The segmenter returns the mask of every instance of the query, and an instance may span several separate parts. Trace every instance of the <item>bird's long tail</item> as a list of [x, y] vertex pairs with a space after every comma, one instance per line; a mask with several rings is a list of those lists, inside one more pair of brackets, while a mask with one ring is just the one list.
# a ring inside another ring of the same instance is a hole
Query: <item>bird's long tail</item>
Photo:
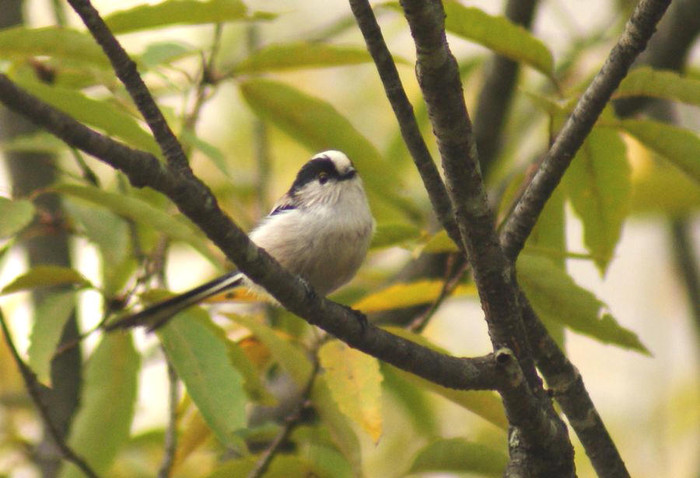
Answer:
[[243, 282], [245, 276], [238, 272], [231, 272], [183, 293], [149, 306], [138, 312], [115, 320], [105, 325], [104, 330], [109, 331], [120, 328], [122, 329], [145, 326], [150, 330], [154, 330], [163, 325], [172, 317], [178, 313], [211, 297], [240, 286]]

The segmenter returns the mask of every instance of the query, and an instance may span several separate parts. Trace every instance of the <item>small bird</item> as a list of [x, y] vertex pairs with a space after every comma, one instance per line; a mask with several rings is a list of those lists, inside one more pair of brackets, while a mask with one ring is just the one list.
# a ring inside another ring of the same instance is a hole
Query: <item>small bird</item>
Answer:
[[[342, 152], [330, 150], [315, 155], [301, 168], [288, 192], [277, 201], [272, 210], [250, 234], [251, 241], [265, 250], [289, 271], [302, 277], [323, 297], [352, 279], [365, 258], [374, 230], [374, 222], [361, 180], [350, 159]], [[242, 273], [233, 271], [188, 291], [107, 324], [105, 330], [145, 325], [151, 330], [158, 328], [179, 312], [211, 297], [241, 286], [256, 289], [255, 285]]]

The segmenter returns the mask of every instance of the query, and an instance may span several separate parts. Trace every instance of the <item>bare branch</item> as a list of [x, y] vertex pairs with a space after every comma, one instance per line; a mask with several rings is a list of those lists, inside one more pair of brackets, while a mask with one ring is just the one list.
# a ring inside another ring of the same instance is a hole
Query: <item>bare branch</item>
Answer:
[[28, 392], [38, 411], [45, 428], [51, 436], [63, 458], [77, 467], [89, 478], [98, 478], [97, 473], [88, 465], [86, 461], [75, 452], [65, 441], [62, 435], [51, 418], [49, 411], [43, 402], [41, 396], [40, 385], [34, 373], [24, 362], [20, 356], [15, 346], [11, 336], [2, 311], [0, 309], [0, 326], [2, 329], [5, 341], [25, 383]]
[[633, 62], [644, 49], [671, 0], [641, 0], [635, 10], [618, 42], [613, 48], [601, 69], [581, 97], [572, 113], [525, 190], [503, 228], [501, 235], [501, 243], [508, 258], [513, 262], [522, 249], [536, 222], [545, 204], [560, 181], [573, 158], [592, 128], [614, 91], [625, 76]]
[[124, 85], [147, 123], [160, 147], [164, 156], [173, 169], [180, 174], [187, 175], [191, 174], [187, 158], [181, 145], [172, 131], [138, 72], [136, 64], [129, 56], [107, 26], [97, 10], [93, 7], [89, 0], [68, 0], [69, 4], [81, 18], [88, 29], [108, 57], [117, 76]]
[[433, 160], [422, 136], [411, 104], [405, 92], [396, 67], [371, 7], [367, 0], [349, 0], [350, 6], [365, 40], [367, 48], [373, 59], [385, 90], [386, 95], [395, 114], [402, 136], [417, 169], [422, 179], [434, 210], [441, 224], [455, 243], [462, 248], [462, 240], [455, 221], [450, 200], [438, 170]]

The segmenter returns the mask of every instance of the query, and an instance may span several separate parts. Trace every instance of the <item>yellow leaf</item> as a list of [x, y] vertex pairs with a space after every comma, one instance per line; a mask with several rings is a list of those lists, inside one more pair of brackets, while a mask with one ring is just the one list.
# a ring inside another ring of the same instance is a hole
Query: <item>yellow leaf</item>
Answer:
[[379, 362], [374, 358], [349, 347], [344, 343], [336, 340], [324, 344], [319, 353], [320, 362], [325, 371], [327, 383], [333, 397], [342, 412], [368, 433], [376, 444], [382, 433], [381, 396], [381, 383], [383, 378], [379, 369]]
[[[443, 288], [443, 281], [439, 280], [430, 280], [426, 279], [410, 283], [401, 283], [395, 284], [374, 294], [370, 294], [354, 304], [353, 307], [366, 313], [409, 307], [432, 302], [438, 298]], [[476, 287], [472, 284], [463, 284], [456, 287], [450, 296], [476, 296]]]

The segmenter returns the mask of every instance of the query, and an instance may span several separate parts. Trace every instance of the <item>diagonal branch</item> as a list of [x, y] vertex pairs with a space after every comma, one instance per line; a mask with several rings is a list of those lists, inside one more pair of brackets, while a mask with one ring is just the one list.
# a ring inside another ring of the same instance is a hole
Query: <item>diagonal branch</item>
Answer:
[[3, 333], [5, 341], [12, 356], [19, 370], [29, 394], [41, 417], [46, 429], [54, 441], [63, 458], [77, 467], [83, 474], [89, 478], [98, 478], [97, 474], [84, 459], [75, 452], [66, 442], [51, 417], [50, 411], [44, 403], [42, 399], [39, 383], [35, 374], [26, 364], [20, 356], [15, 346], [9, 331], [2, 311], [0, 311], [0, 327]]
[[395, 114], [402, 136], [420, 175], [434, 210], [440, 223], [445, 229], [452, 240], [461, 247], [462, 240], [454, 218], [451, 202], [439, 173], [420, 131], [412, 106], [404, 89], [397, 69], [390, 52], [384, 40], [382, 33], [370, 4], [367, 0], [349, 0], [350, 6], [363, 36], [368, 50], [373, 59], [383, 85], [387, 97]]
[[192, 174], [184, 150], [169, 126], [166, 120], [138, 72], [136, 64], [128, 55], [89, 0], [68, 0], [69, 4], [74, 9], [109, 59], [117, 76], [124, 85], [152, 132], [164, 156], [172, 168], [184, 175]]
[[611, 51], [603, 66], [584, 93], [534, 175], [504, 226], [501, 235], [501, 243], [508, 258], [513, 261], [517, 258], [533, 228], [545, 204], [560, 181], [569, 165], [619, 84], [626, 75], [633, 62], [644, 49], [656, 26], [672, 0], [641, 0], [635, 9], [620, 38]]

